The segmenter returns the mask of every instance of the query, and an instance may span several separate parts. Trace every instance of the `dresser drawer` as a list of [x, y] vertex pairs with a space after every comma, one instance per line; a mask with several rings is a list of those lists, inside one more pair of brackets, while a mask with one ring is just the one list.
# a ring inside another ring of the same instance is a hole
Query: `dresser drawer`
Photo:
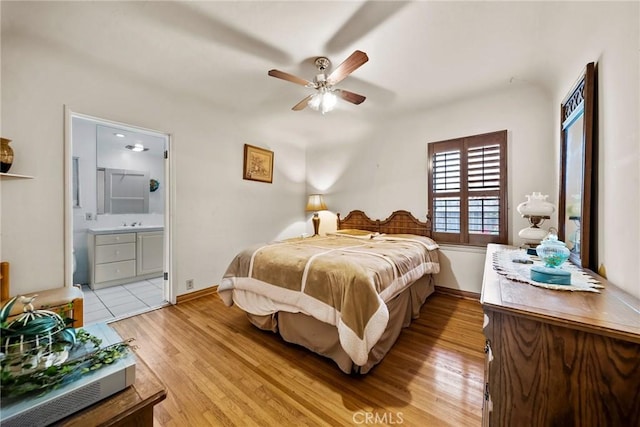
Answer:
[[115, 262], [119, 261], [132, 260], [136, 258], [136, 247], [135, 243], [124, 243], [118, 244], [96, 246], [95, 251], [95, 263], [97, 264]]
[[97, 283], [130, 277], [134, 277], [136, 274], [136, 264], [135, 260], [124, 261], [95, 265], [95, 282]]
[[95, 235], [95, 245], [106, 245], [122, 243], [135, 243], [136, 239], [136, 233], [121, 233], [117, 234], [111, 234]]

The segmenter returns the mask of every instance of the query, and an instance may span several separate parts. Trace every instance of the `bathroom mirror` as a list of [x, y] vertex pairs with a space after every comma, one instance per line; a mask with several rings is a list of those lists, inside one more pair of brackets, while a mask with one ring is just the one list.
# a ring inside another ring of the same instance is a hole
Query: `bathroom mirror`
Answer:
[[594, 269], [595, 238], [597, 234], [592, 228], [592, 219], [595, 207], [593, 191], [596, 187], [594, 181], [595, 177], [593, 155], [594, 145], [595, 111], [595, 64], [590, 62], [561, 104], [561, 158], [559, 204], [559, 222], [558, 237], [565, 242], [570, 250], [570, 260], [578, 266]]
[[110, 214], [149, 213], [150, 180], [148, 171], [139, 171], [124, 169], [104, 168], [98, 167], [97, 172], [97, 214]]
[[104, 125], [96, 125], [96, 182], [97, 214], [163, 213], [163, 202], [158, 196], [150, 197], [151, 180], [159, 181], [164, 175], [164, 154], [165, 140], [155, 135]]

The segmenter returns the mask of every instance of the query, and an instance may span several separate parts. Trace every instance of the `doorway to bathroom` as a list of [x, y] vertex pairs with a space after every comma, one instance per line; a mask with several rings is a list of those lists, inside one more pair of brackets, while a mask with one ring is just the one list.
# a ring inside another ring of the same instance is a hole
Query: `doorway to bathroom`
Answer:
[[67, 229], [65, 240], [66, 256], [72, 260], [67, 277], [71, 283], [82, 286], [84, 293], [84, 324], [112, 321], [162, 307], [172, 302], [172, 290], [170, 284], [169, 197], [169, 162], [168, 157], [170, 138], [169, 134], [68, 111], [66, 115], [68, 178]]

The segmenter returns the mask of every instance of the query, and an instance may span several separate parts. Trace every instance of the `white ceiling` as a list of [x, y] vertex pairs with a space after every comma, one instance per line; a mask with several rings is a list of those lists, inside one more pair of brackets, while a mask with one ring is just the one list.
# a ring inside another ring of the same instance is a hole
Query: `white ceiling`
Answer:
[[[12, 9], [11, 20], [3, 19], [3, 35], [30, 37], [49, 49], [60, 50], [145, 85], [152, 85], [172, 96], [191, 97], [214, 107], [247, 114], [293, 133], [322, 132], [327, 122], [337, 124], [349, 121], [351, 133], [380, 114], [391, 115], [429, 108], [519, 84], [536, 85], [550, 93], [558, 82], [558, 64], [567, 60], [566, 48], [601, 16], [578, 20], [570, 18], [581, 2], [476, 2], [286, 1], [137, 2], [43, 2]], [[308, 108], [300, 112], [291, 112], [291, 107], [310, 93], [311, 89], [267, 76], [267, 70], [274, 68], [311, 80], [316, 72], [313, 62], [317, 56], [327, 56], [336, 66], [357, 49], [367, 53], [370, 60], [337, 86], [367, 96], [367, 100], [357, 107], [341, 100], [337, 110], [324, 116]], [[578, 58], [575, 63], [582, 65], [589, 61]]]

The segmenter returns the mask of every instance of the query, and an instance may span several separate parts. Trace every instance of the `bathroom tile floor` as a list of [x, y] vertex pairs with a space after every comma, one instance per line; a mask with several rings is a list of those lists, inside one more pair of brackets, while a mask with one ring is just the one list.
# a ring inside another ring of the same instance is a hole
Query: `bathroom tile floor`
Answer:
[[161, 307], [169, 303], [163, 299], [163, 279], [160, 277], [152, 279], [105, 288], [94, 291], [87, 285], [82, 286], [84, 297], [84, 326], [101, 322], [108, 322], [128, 317]]

